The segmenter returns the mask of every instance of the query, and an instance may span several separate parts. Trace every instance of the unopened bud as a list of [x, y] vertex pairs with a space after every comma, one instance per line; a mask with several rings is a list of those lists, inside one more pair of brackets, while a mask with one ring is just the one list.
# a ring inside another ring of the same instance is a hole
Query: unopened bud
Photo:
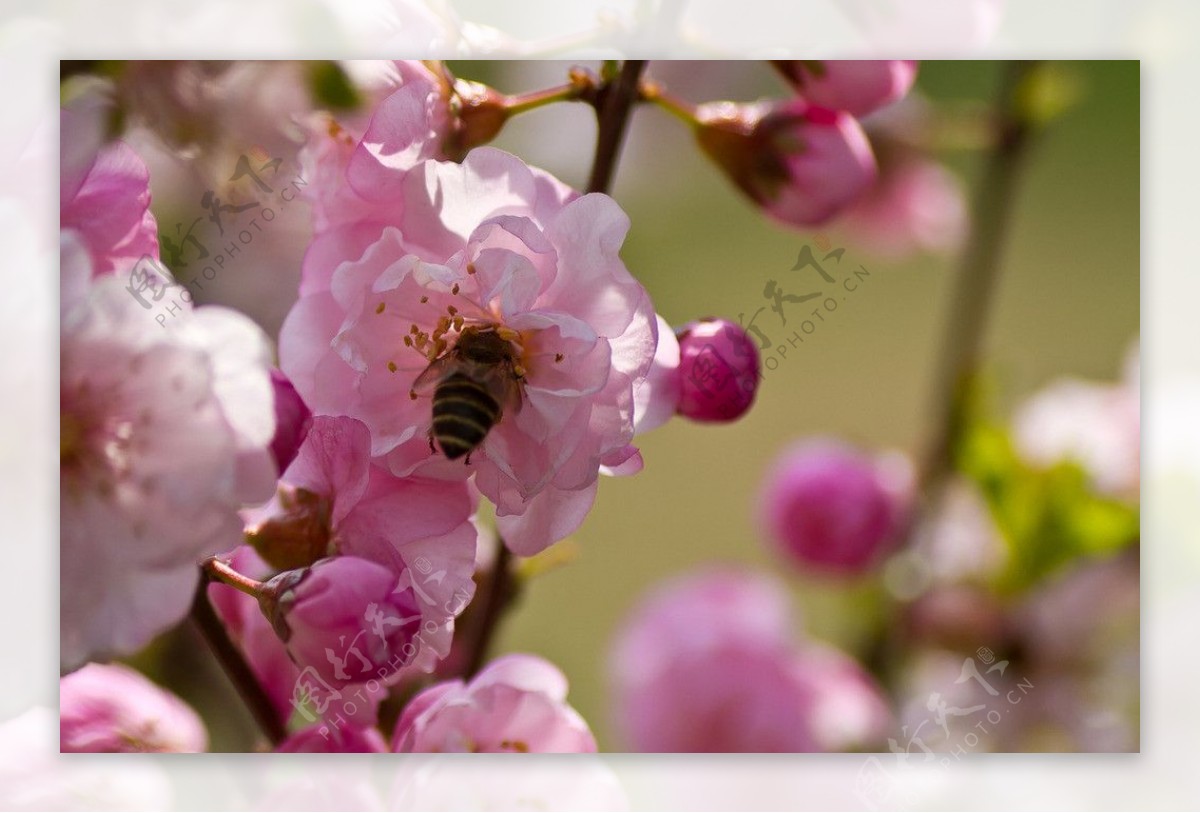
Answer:
[[697, 107], [697, 139], [704, 152], [721, 167], [734, 183], [769, 215], [784, 224], [798, 226], [818, 224], [828, 220], [858, 198], [876, 180], [876, 164], [869, 143], [858, 122], [848, 113], [819, 108], [799, 98], [781, 102], [761, 102], [752, 104], [712, 103]]
[[748, 410], [754, 399], [759, 382], [759, 357], [756, 345], [738, 324], [722, 319], [707, 319], [687, 324], [677, 332], [680, 352], [679, 374], [680, 394], [677, 412], [685, 417], [702, 422], [723, 422], [735, 420]]

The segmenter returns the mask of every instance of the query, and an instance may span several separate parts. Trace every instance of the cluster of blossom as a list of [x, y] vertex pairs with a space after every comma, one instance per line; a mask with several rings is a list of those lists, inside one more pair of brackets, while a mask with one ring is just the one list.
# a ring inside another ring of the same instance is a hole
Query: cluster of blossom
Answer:
[[[196, 305], [185, 287], [169, 321], [145, 313], [146, 299], [176, 285], [160, 258], [146, 166], [128, 144], [106, 138], [114, 117], [112, 95], [92, 89], [70, 100], [62, 111], [62, 664], [69, 682], [118, 686], [129, 674], [93, 662], [135, 653], [187, 614], [207, 560], [208, 596], [285, 725], [304, 707], [296, 695], [308, 674], [335, 693], [371, 689], [352, 725], [371, 732], [378, 703], [388, 686], [429, 675], [449, 654], [456, 620], [474, 596], [479, 529], [474, 516], [481, 495], [494, 503], [497, 535], [516, 555], [533, 555], [578, 529], [595, 500], [599, 475], [631, 475], [643, 466], [633, 438], [678, 414], [700, 421], [733, 420], [750, 407], [758, 381], [758, 353], [739, 328], [721, 320], [701, 320], [673, 333], [618, 255], [629, 221], [611, 197], [581, 194], [510, 154], [482, 146], [504, 124], [506, 97], [421, 63], [395, 63], [370, 115], [335, 120], [324, 111], [303, 115], [305, 172], [313, 225], [298, 295], [275, 345], [253, 321], [227, 308]], [[517, 659], [496, 662], [456, 690], [446, 724], [432, 701], [456, 684], [436, 684], [411, 705], [397, 747], [594, 750], [588, 729], [565, 703], [565, 682], [548, 664]], [[519, 392], [461, 461], [433, 425], [432, 392], [417, 381], [424, 371], [455, 357], [458, 342], [485, 334], [499, 344]], [[465, 697], [498, 693], [541, 721], [541, 730], [522, 731], [518, 714], [502, 715], [512, 734], [489, 740], [485, 713], [461, 712]], [[123, 740], [138, 749], [194, 750], [203, 740], [124, 736], [112, 725], [113, 740], [72, 738], [73, 751]], [[125, 74], [123, 93], [164, 89], [140, 69]], [[348, 750], [379, 738], [342, 733], [328, 741]], [[129, 711], [96, 711], [101, 729]], [[210, 130], [184, 128], [165, 139], [173, 142]], [[525, 694], [545, 698], [540, 712]], [[99, 705], [85, 698], [80, 715]]]
[[[146, 166], [129, 144], [107, 140], [112, 100], [92, 92], [71, 100], [62, 112], [62, 653], [62, 749], [74, 751], [198, 751], [207, 747], [204, 726], [186, 705], [132, 670], [102, 661], [135, 653], [183, 619], [206, 578], [203, 591], [287, 733], [280, 751], [595, 751], [596, 739], [567, 699], [563, 673], [535, 655], [507, 655], [468, 672], [455, 626], [474, 598], [491, 534], [515, 556], [533, 556], [577, 531], [594, 505], [601, 476], [634, 476], [643, 466], [637, 438], [677, 415], [699, 422], [735, 421], [752, 406], [760, 379], [757, 346], [737, 324], [713, 317], [671, 329], [619, 255], [630, 221], [607, 194], [582, 194], [513, 155], [484, 145], [529, 101], [451, 76], [444, 66], [401, 61], [383, 66], [363, 89], [370, 109], [343, 116], [289, 102], [311, 219], [297, 293], [275, 342], [244, 314], [184, 298], [172, 320], [155, 319], [136, 295], [174, 284], [160, 257]], [[644, 751], [824, 751], [881, 746], [896, 729], [913, 729], [926, 700], [908, 698], [893, 715], [875, 679], [848, 655], [796, 633], [779, 583], [723, 568], [658, 587], [624, 625], [611, 660], [615, 709], [625, 746]], [[1093, 602], [1099, 590], [1137, 599], [1128, 558], [1083, 570], [1009, 608], [970, 581], [996, 566], [995, 533], [973, 493], [959, 485], [928, 529], [914, 535], [914, 480], [907, 460], [816, 438], [786, 449], [766, 475], [757, 504], [758, 523], [781, 561], [811, 576], [849, 578], [878, 574], [907, 538], [930, 564], [905, 611], [905, 628], [931, 657], [910, 667], [918, 694], [959, 661], [945, 654], [1030, 630], [1023, 644], [1036, 680], [1095, 654], [1065, 645], [1045, 619]], [[782, 101], [685, 105], [651, 82], [640, 92], [690, 121], [701, 149], [771, 218], [796, 227], [837, 217], [888, 253], [952, 246], [963, 227], [960, 192], [941, 170], [907, 146], [904, 114], [858, 122], [905, 96], [916, 78], [914, 62], [777, 62], [795, 95]], [[1017, 449], [1034, 466], [1075, 459], [1100, 493], [1136, 501], [1138, 444], [1137, 370], [1117, 386], [1065, 381], [1033, 399], [1017, 413]], [[1020, 710], [1031, 722], [1083, 681], [1077, 671]], [[393, 729], [380, 728], [379, 705], [389, 694], [410, 696]], [[145, 66], [124, 76], [125, 88], [163, 89]], [[596, 80], [574, 75], [562, 98], [585, 98]], [[168, 123], [196, 123], [175, 141], [214, 129], [164, 109]], [[482, 499], [494, 505], [494, 528], [480, 520]]]

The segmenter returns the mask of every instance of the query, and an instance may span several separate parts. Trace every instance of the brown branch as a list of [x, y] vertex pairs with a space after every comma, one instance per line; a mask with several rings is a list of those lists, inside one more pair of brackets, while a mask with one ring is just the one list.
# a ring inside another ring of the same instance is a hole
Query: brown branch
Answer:
[[1030, 74], [1038, 67], [1036, 62], [1018, 61], [1007, 64], [997, 106], [997, 140], [973, 200], [971, 229], [958, 273], [940, 348], [941, 352], [930, 403], [935, 416], [934, 435], [920, 471], [920, 483], [926, 496], [937, 488], [951, 470], [962, 430], [964, 402], [970, 383], [976, 374], [1013, 208], [1016, 187], [1030, 135], [1029, 119], [1020, 108], [1020, 95]]
[[633, 104], [639, 99], [638, 87], [640, 78], [647, 64], [647, 60], [626, 60], [615, 80], [604, 85], [599, 92], [597, 145], [587, 191], [607, 193], [610, 188]]
[[516, 585], [512, 571], [512, 556], [501, 539], [489, 580], [482, 615], [479, 619], [477, 628], [463, 673], [464, 679], [470, 679], [481, 669], [485, 662], [501, 618], [516, 593]]
[[287, 733], [276, 709], [209, 602], [207, 592], [210, 577], [207, 571], [202, 569], [201, 579], [191, 607], [191, 618], [263, 732], [274, 747], [286, 738]]

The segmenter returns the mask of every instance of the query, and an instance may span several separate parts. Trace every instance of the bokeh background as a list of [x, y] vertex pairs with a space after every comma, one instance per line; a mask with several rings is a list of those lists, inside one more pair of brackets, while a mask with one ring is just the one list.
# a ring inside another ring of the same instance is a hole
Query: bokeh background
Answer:
[[[932, 377], [957, 262], [956, 254], [918, 254], [900, 261], [877, 256], [836, 225], [806, 232], [773, 225], [743, 199], [694, 147], [689, 131], [659, 109], [636, 110], [612, 193], [633, 221], [623, 256], [669, 322], [678, 325], [700, 316], [749, 317], [765, 305], [756, 323], [787, 352], [767, 375], [750, 415], [732, 425], [706, 426], [675, 420], [640, 440], [646, 468], [635, 478], [603, 480], [594, 512], [564, 548], [572, 560], [532, 580], [502, 626], [495, 651], [535, 651], [560, 666], [571, 681], [571, 701], [595, 729], [602, 751], [623, 750], [612, 725], [606, 672], [613, 636], [638, 599], [662, 579], [712, 562], [734, 562], [777, 572], [796, 598], [798, 628], [857, 653], [885, 617], [878, 576], [836, 581], [801, 576], [771, 555], [752, 510], [766, 468], [786, 445], [809, 436], [834, 435], [865, 447], [918, 453], [933, 431]], [[1074, 102], [1035, 140], [1020, 184], [987, 339], [988, 371], [1002, 415], [1045, 384], [1063, 376], [1116, 379], [1139, 332], [1139, 64], [1130, 60], [1060, 63]], [[136, 664], [195, 704], [209, 724], [213, 750], [246, 750], [254, 737], [239, 702], [213, 667], [202, 644], [186, 629], [158, 641]], [[824, 238], [846, 249], [842, 264], [865, 265], [871, 274], [800, 346], [785, 344], [802, 317], [799, 305], [784, 329], [762, 293], [769, 279], [793, 289], [791, 269], [801, 246]], [[578, 187], [586, 181], [596, 135], [592, 113], [586, 106], [561, 104], [519, 116], [496, 142]], [[285, 293], [298, 277], [298, 254], [284, 244], [304, 231], [302, 221], [290, 221], [253, 257], [270, 262], [224, 275], [210, 297], [248, 310], [273, 336], [289, 304]], [[763, 62], [693, 62], [652, 62], [649, 73], [692, 102], [786, 95], [787, 89]], [[933, 108], [968, 118], [994, 97], [1002, 65], [991, 61], [925, 61], [914, 90]], [[515, 93], [562, 83], [571, 62], [470, 62], [451, 62], [454, 73]], [[169, 225], [197, 213], [195, 201], [171, 192], [180, 179], [149, 160], [158, 222]], [[979, 176], [984, 152], [960, 147], [936, 153], [970, 191]]]

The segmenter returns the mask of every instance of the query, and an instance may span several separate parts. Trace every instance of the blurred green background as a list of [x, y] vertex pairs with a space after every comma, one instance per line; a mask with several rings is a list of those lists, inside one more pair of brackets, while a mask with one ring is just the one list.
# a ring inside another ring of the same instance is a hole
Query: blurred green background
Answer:
[[[793, 588], [800, 630], [854, 651], [881, 619], [876, 587], [870, 580], [831, 582], [803, 578], [771, 557], [755, 524], [752, 507], [764, 471], [784, 445], [813, 435], [835, 435], [867, 447], [918, 451], [931, 431], [931, 379], [957, 259], [923, 254], [903, 262], [883, 262], [830, 229], [796, 231], [773, 225], [751, 207], [695, 148], [688, 130], [665, 113], [649, 107], [636, 110], [612, 193], [633, 221], [622, 256], [649, 290], [660, 313], [674, 326], [707, 315], [737, 319], [767, 305], [762, 288], [774, 278], [787, 290], [798, 250], [821, 232], [847, 249], [839, 270], [865, 264], [871, 276], [767, 375], [750, 415], [729, 426], [707, 426], [676, 420], [638, 440], [647, 465], [636, 478], [603, 479], [596, 507], [570, 543], [578, 558], [533, 580], [504, 622], [495, 650], [539, 653], [561, 667], [570, 680], [570, 701], [594, 727], [602, 750], [622, 750], [609, 715], [606, 668], [615, 631], [640, 598], [660, 580], [715, 562], [735, 562], [777, 572]], [[987, 340], [989, 368], [1004, 410], [1058, 376], [1115, 379], [1139, 326], [1139, 65], [1135, 62], [1064, 62], [1059, 66], [1079, 93], [1074, 105], [1036, 138], [1021, 182]], [[190, 629], [186, 628], [138, 658], [139, 665], [200, 708], [210, 728], [213, 750], [245, 750], [252, 745], [252, 723]], [[591, 110], [582, 105], [557, 105], [520, 116], [508, 125], [496, 143], [580, 188], [586, 181], [596, 134]], [[786, 89], [764, 62], [651, 63], [650, 72], [692, 102], [786, 95]], [[1002, 65], [994, 62], [923, 62], [916, 88], [938, 110], [976, 109], [994, 97]], [[572, 63], [455, 63], [454, 73], [515, 93], [560, 84]], [[959, 149], [937, 155], [972, 189], [981, 171], [983, 154]], [[798, 306], [785, 331], [768, 308], [757, 321], [775, 342], [785, 341], [802, 318]]]

